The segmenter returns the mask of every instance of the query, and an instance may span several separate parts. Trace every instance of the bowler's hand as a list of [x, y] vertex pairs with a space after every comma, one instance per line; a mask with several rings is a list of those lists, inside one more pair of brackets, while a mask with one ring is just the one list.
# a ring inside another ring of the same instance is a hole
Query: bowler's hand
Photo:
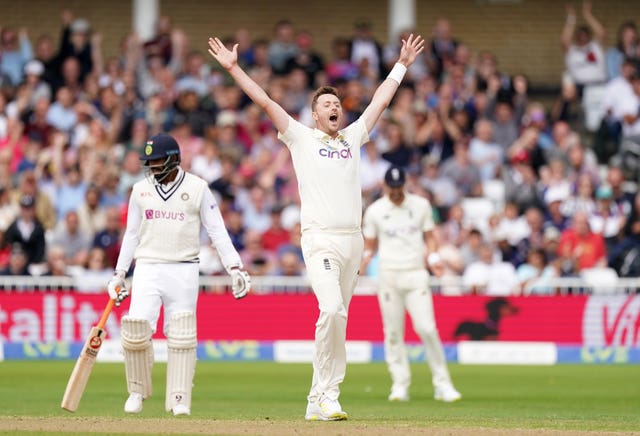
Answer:
[[402, 39], [402, 45], [399, 58], [397, 62], [402, 64], [408, 68], [415, 60], [419, 53], [423, 51], [425, 47], [425, 42], [423, 38], [419, 35], [415, 36], [411, 33], [407, 40]]
[[119, 306], [123, 300], [130, 296], [129, 292], [126, 288], [124, 278], [126, 274], [122, 271], [116, 271], [112, 279], [108, 282], [107, 289], [110, 298], [115, 301], [115, 305]]
[[237, 52], [238, 44], [234, 44], [232, 51], [228, 50], [225, 45], [221, 42], [219, 38], [215, 37], [216, 38], [209, 38], [209, 47], [210, 47], [208, 51], [214, 59], [215, 59], [219, 62], [221, 66], [227, 70], [231, 69], [235, 65], [237, 64], [238, 56]]
[[245, 297], [249, 292], [251, 288], [251, 282], [249, 274], [245, 271], [237, 268], [231, 270], [230, 274], [232, 281], [232, 291], [233, 295], [236, 299], [240, 299]]

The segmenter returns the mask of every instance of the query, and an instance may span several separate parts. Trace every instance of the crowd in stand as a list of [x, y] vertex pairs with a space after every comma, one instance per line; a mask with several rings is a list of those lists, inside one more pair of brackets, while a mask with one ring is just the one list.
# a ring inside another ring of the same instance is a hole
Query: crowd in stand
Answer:
[[[585, 1], [580, 18], [570, 7], [559, 39], [567, 62], [557, 99], [550, 105], [533, 99], [525, 73], [502, 71], [493, 52], [473, 50], [456, 36], [449, 20], [438, 19], [432, 33], [419, 29], [429, 42], [426, 50], [408, 71], [403, 85], [362, 150], [361, 178], [365, 207], [380, 196], [384, 172], [391, 163], [403, 166], [409, 171], [408, 189], [431, 199], [437, 226], [436, 233], [449, 276], [461, 277], [466, 286], [518, 292], [542, 278], [579, 276], [583, 270], [609, 266], [622, 276], [639, 275], [640, 199], [632, 188], [638, 177], [633, 145], [640, 134], [640, 50], [635, 23], [622, 23], [615, 45], [606, 45], [604, 30]], [[106, 283], [112, 274], [126, 218], [128, 197], [132, 184], [145, 177], [138, 156], [149, 135], [168, 131], [180, 143], [183, 168], [205, 179], [218, 199], [229, 232], [250, 275], [304, 275], [300, 244], [299, 203], [296, 181], [287, 149], [278, 142], [276, 130], [207, 54], [193, 49], [194, 44], [165, 15], [158, 20], [155, 38], [143, 42], [134, 34], [124, 36], [117, 57], [103, 57], [100, 33], [85, 20], [64, 11], [59, 48], [51, 35], [41, 35], [33, 43], [25, 29], [2, 28], [0, 47], [0, 275], [78, 276]], [[275, 24], [271, 39], [260, 39], [242, 27], [223, 42], [238, 45], [241, 62], [251, 76], [290, 113], [312, 127], [309, 98], [314, 88], [327, 84], [339, 88], [348, 123], [358, 118], [378, 83], [385, 78], [411, 28], [400, 34], [394, 44], [383, 45], [374, 38], [370, 22], [356, 21], [352, 35], [335, 37], [327, 57], [314, 48], [313, 35], [285, 19]], [[222, 274], [224, 269], [203, 236], [201, 274]], [[489, 213], [482, 215], [471, 207], [473, 200], [490, 201]], [[375, 261], [368, 272], [375, 275]]]

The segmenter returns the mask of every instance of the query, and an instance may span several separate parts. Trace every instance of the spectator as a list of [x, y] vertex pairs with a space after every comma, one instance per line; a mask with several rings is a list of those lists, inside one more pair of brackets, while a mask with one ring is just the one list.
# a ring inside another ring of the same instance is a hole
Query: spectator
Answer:
[[360, 176], [362, 188], [362, 194], [364, 199], [368, 199], [369, 202], [379, 195], [382, 187], [382, 182], [384, 175], [390, 164], [389, 162], [383, 159], [377, 149], [374, 141], [368, 141], [361, 149]]
[[434, 27], [433, 34], [433, 38], [430, 45], [430, 49], [427, 55], [427, 60], [429, 67], [429, 71], [437, 78], [442, 78], [443, 72], [447, 71], [453, 62], [458, 41], [453, 38], [452, 33], [451, 25], [448, 19], [444, 18], [439, 18]]
[[29, 262], [27, 253], [20, 243], [14, 243], [11, 247], [8, 262], [4, 267], [0, 268], [0, 276], [26, 276], [30, 275], [28, 271]]
[[121, 196], [127, 196], [129, 191], [137, 181], [142, 180], [144, 177], [142, 166], [139, 158], [140, 152], [135, 150], [130, 150], [126, 152], [122, 162], [122, 167], [119, 173], [119, 182], [118, 191]]
[[350, 58], [352, 63], [358, 66], [360, 72], [360, 76], [366, 78], [372, 85], [378, 82], [380, 78], [384, 76], [385, 70], [381, 45], [375, 38], [373, 34], [373, 27], [371, 22], [365, 19], [360, 19], [354, 23], [353, 34], [350, 43]]
[[283, 250], [278, 255], [277, 266], [273, 272], [273, 275], [289, 277], [296, 277], [303, 276], [305, 273], [304, 265], [295, 251], [287, 250]]
[[0, 184], [0, 232], [5, 232], [9, 226], [15, 219], [18, 216], [19, 210], [18, 204], [11, 199], [9, 190], [5, 186]]
[[358, 65], [351, 61], [350, 52], [350, 44], [349, 40], [343, 37], [335, 37], [332, 42], [331, 47], [332, 56], [325, 68], [330, 84], [337, 85], [341, 82], [345, 82], [359, 77]]
[[594, 199], [594, 184], [588, 174], [582, 174], [578, 176], [575, 188], [575, 194], [564, 201], [561, 207], [561, 210], [564, 215], [568, 217], [574, 216], [578, 212], [582, 212], [588, 215], [590, 215], [594, 213], [596, 207]]
[[557, 275], [555, 270], [552, 265], [547, 265], [547, 261], [545, 253], [543, 249], [537, 249], [531, 248], [527, 254], [527, 260], [516, 269], [518, 280], [520, 287], [520, 293], [525, 295], [530, 294], [551, 294], [553, 289], [550, 285], [551, 279]]
[[483, 234], [477, 228], [472, 228], [467, 232], [468, 236], [464, 240], [459, 246], [463, 264], [464, 264], [465, 268], [480, 259], [480, 248], [485, 245]]
[[36, 172], [29, 170], [22, 172], [19, 176], [18, 188], [12, 192], [12, 200], [15, 204], [19, 204], [23, 196], [27, 195], [31, 197], [35, 200], [36, 216], [46, 230], [52, 230], [57, 221], [56, 212], [52, 202], [52, 198], [45, 193], [39, 188]]
[[298, 48], [296, 54], [288, 58], [285, 64], [285, 72], [289, 73], [294, 69], [300, 69], [306, 73], [306, 86], [309, 90], [317, 88], [320, 81], [320, 76], [324, 74], [324, 61], [323, 57], [313, 46], [314, 43], [312, 34], [306, 30], [300, 30], [295, 37], [295, 41]]
[[297, 55], [299, 49], [295, 41], [295, 30], [292, 22], [286, 19], [284, 19], [277, 22], [274, 27], [274, 36], [268, 47], [268, 53], [269, 63], [276, 74], [284, 74], [286, 70], [286, 64], [288, 59]]
[[607, 253], [612, 252], [625, 226], [626, 216], [622, 214], [613, 201], [613, 192], [610, 186], [603, 184], [597, 188], [595, 195], [596, 201], [596, 208], [589, 217], [589, 225], [593, 232], [603, 236]]
[[100, 248], [105, 251], [109, 263], [114, 269], [116, 264], [118, 255], [120, 250], [121, 239], [123, 227], [120, 210], [118, 207], [110, 207], [105, 210], [106, 221], [104, 229], [101, 230], [95, 233], [91, 246]]
[[85, 198], [77, 210], [80, 230], [85, 234], [92, 237], [99, 231], [103, 230], [106, 225], [106, 214], [105, 207], [100, 204], [101, 192], [100, 188], [93, 184], [88, 186], [85, 194]]
[[561, 259], [562, 275], [567, 276], [575, 275], [586, 269], [606, 266], [606, 250], [604, 240], [602, 236], [593, 232], [590, 228], [588, 218], [588, 214], [582, 211], [578, 211], [573, 216], [572, 225], [562, 232], [558, 248], [558, 254]]
[[440, 163], [435, 156], [427, 155], [422, 159], [422, 174], [420, 178], [420, 183], [423, 188], [433, 193], [434, 199], [433, 206], [440, 211], [445, 211], [460, 201], [460, 195], [457, 186], [448, 178], [442, 176], [438, 164]]
[[7, 229], [5, 236], [8, 244], [20, 244], [27, 255], [27, 261], [28, 265], [36, 265], [45, 261], [45, 251], [46, 245], [44, 228], [36, 216], [36, 201], [34, 197], [25, 194], [20, 199], [20, 211], [18, 216]]
[[78, 271], [75, 276], [77, 281], [77, 288], [79, 292], [94, 293], [103, 292], [108, 282], [113, 275], [113, 268], [110, 263], [105, 251], [99, 247], [94, 247], [89, 250], [86, 263], [83, 268]]
[[288, 243], [290, 235], [289, 231], [282, 226], [282, 213], [283, 207], [276, 205], [271, 208], [270, 215], [270, 225], [262, 234], [261, 244], [264, 249], [271, 252], [278, 252], [280, 247]]
[[577, 86], [578, 97], [582, 97], [585, 86], [605, 83], [607, 79], [605, 54], [603, 48], [605, 29], [592, 13], [590, 1], [584, 0], [582, 8], [583, 17], [589, 26], [576, 26], [576, 13], [573, 6], [567, 6], [567, 16], [561, 36], [561, 40], [565, 58], [565, 63], [569, 77]]
[[493, 136], [492, 125], [490, 121], [486, 119], [479, 119], [475, 125], [475, 136], [470, 140], [469, 151], [469, 156], [472, 163], [479, 169], [482, 180], [490, 180], [496, 177], [499, 173], [503, 157], [502, 150], [499, 145], [493, 142]]
[[63, 221], [59, 222], [56, 228], [51, 235], [49, 245], [54, 246], [58, 246], [62, 248], [64, 252], [64, 258], [68, 266], [81, 266], [86, 263], [89, 249], [91, 246], [91, 241], [89, 235], [83, 232], [80, 228], [78, 214], [75, 210], [70, 210], [65, 215]]
[[403, 126], [398, 122], [394, 120], [390, 120], [387, 126], [388, 146], [388, 150], [382, 153], [381, 157], [391, 164], [407, 169], [412, 162], [414, 153], [413, 151], [405, 141], [403, 137]]
[[[418, 32], [409, 29], [405, 29], [400, 31], [395, 39], [384, 47], [383, 52], [383, 58], [384, 68], [390, 71], [399, 55], [403, 40], [407, 40], [410, 34], [417, 34]], [[429, 73], [429, 71], [426, 59], [426, 55], [424, 52], [419, 54], [414, 63], [408, 69], [406, 75], [407, 80], [414, 83], [425, 78]]]
[[480, 294], [494, 296], [508, 296], [518, 292], [518, 279], [515, 269], [512, 264], [508, 262], [495, 260], [494, 255], [494, 247], [489, 244], [484, 244], [479, 248], [478, 255], [478, 260], [474, 261], [465, 268], [462, 278], [463, 285], [473, 294]]
[[81, 82], [84, 78], [93, 71], [94, 65], [94, 58], [97, 47], [93, 47], [90, 32], [90, 24], [85, 18], [74, 18], [71, 11], [67, 10], [62, 12], [63, 29], [60, 41], [60, 46], [57, 56], [60, 63], [64, 63], [68, 57], [72, 57], [77, 59], [80, 67], [80, 72], [79, 76]]
[[78, 120], [74, 105], [73, 95], [69, 88], [63, 86], [58, 89], [56, 93], [56, 98], [55, 103], [51, 104], [46, 115], [46, 122], [56, 129], [62, 132], [69, 133], [73, 130]]
[[606, 55], [607, 74], [610, 81], [618, 77], [621, 73], [621, 68], [626, 58], [636, 63], [640, 58], [640, 47], [638, 37], [638, 32], [636, 24], [632, 21], [625, 21], [618, 28], [616, 45], [607, 50]]
[[17, 32], [12, 27], [4, 27], [0, 32], [0, 74], [5, 75], [9, 78], [13, 86], [19, 85], [23, 79], [23, 69], [26, 63], [33, 58], [33, 50], [26, 29], [22, 28]]
[[511, 156], [510, 161], [510, 165], [504, 168], [502, 178], [505, 188], [505, 197], [506, 201], [516, 204], [520, 213], [524, 212], [527, 208], [540, 205], [540, 200], [538, 194], [538, 181], [534, 170], [531, 164], [529, 154], [526, 149], [521, 149], [518, 153]]
[[481, 176], [477, 167], [473, 165], [470, 157], [468, 141], [462, 138], [454, 143], [454, 155], [442, 163], [441, 170], [442, 176], [448, 178], [453, 181], [460, 191], [463, 197], [470, 196], [477, 196], [481, 194], [482, 190]]
[[12, 248], [10, 244], [7, 243], [6, 239], [5, 230], [0, 228], [0, 270], [5, 268], [9, 263]]
[[47, 262], [44, 271], [42, 275], [56, 277], [66, 277], [70, 276], [69, 268], [67, 264], [67, 260], [65, 256], [65, 250], [63, 246], [57, 245], [53, 245], [48, 248], [47, 253]]
[[231, 207], [229, 211], [224, 215], [226, 227], [232, 242], [237, 251], [240, 252], [245, 248], [244, 240], [246, 231], [243, 220], [243, 216], [240, 210], [235, 207]]
[[146, 58], [158, 55], [165, 65], [169, 64], [173, 56], [173, 43], [172, 34], [174, 30], [170, 16], [164, 15], [159, 16], [155, 26], [155, 35], [150, 39], [144, 42], [143, 47], [143, 51]]
[[248, 229], [245, 234], [244, 241], [244, 248], [240, 253], [241, 259], [248, 273], [256, 276], [270, 274], [273, 270], [276, 263], [275, 256], [263, 249], [261, 241], [262, 237], [259, 231]]

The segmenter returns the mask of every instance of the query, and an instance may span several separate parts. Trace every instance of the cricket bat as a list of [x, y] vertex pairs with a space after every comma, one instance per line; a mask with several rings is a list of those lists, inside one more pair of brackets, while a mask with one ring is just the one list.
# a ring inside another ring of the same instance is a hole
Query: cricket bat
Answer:
[[61, 405], [62, 408], [70, 412], [75, 412], [83, 395], [94, 364], [106, 334], [104, 327], [116, 301], [110, 299], [97, 325], [92, 328], [88, 337], [77, 360], [72, 373], [68, 381]]

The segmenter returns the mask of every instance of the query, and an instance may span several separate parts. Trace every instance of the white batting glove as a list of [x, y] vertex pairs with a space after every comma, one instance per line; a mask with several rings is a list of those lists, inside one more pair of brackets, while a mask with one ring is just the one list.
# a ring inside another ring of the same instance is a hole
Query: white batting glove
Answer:
[[126, 288], [125, 281], [125, 271], [116, 271], [114, 275], [107, 285], [107, 290], [111, 299], [115, 301], [115, 305], [119, 306], [123, 300], [129, 296], [129, 292]]
[[245, 271], [237, 268], [230, 270], [230, 274], [232, 281], [232, 290], [233, 296], [237, 299], [243, 298], [247, 295], [250, 290], [251, 286], [251, 280], [249, 274]]

